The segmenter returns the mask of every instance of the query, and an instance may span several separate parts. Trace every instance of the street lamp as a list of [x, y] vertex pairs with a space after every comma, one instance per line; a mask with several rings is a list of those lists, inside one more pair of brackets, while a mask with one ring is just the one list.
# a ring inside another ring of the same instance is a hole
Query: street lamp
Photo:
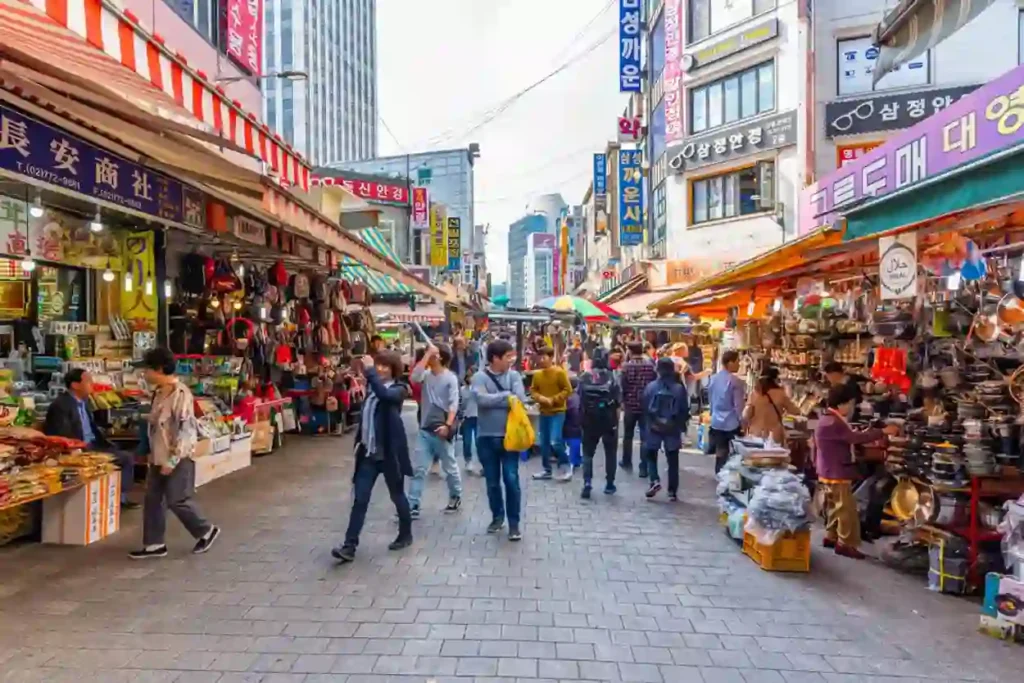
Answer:
[[304, 80], [308, 80], [309, 76], [307, 72], [295, 70], [287, 70], [283, 71], [251, 76], [237, 76], [217, 78], [215, 82], [222, 84], [228, 84], [252, 79], [253, 80], [260, 81], [275, 78], [294, 81]]

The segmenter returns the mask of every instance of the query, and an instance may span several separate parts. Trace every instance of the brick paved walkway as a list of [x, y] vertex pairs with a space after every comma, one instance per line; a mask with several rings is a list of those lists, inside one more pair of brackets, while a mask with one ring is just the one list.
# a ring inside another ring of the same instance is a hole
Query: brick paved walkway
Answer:
[[572, 681], [833, 683], [899, 681], [1020, 680], [1024, 651], [975, 634], [977, 608], [972, 603], [929, 593], [920, 582], [875, 565], [841, 560], [816, 548], [811, 575], [778, 575], [760, 572], [723, 534], [716, 523], [710, 468], [705, 458], [685, 462], [682, 503], [646, 502], [635, 478], [620, 486], [619, 495], [578, 501], [579, 483], [531, 482], [525, 466], [524, 541], [517, 545], [483, 532], [490, 519], [481, 478], [469, 477], [464, 508], [457, 517], [439, 514], [446, 494], [441, 479], [430, 481], [414, 548], [399, 554], [385, 550], [396, 530], [383, 482], [379, 483], [356, 564], [338, 568], [328, 554], [347, 522], [351, 472], [348, 440], [292, 438], [286, 449], [201, 490], [200, 500], [210, 516], [225, 528], [223, 538], [207, 556], [193, 557], [181, 527], [171, 521], [171, 557], [149, 563], [131, 563], [123, 554], [137, 542], [139, 513], [129, 513], [126, 529], [108, 542], [86, 549], [28, 546], [0, 552], [0, 681], [215, 683], [362, 683]]

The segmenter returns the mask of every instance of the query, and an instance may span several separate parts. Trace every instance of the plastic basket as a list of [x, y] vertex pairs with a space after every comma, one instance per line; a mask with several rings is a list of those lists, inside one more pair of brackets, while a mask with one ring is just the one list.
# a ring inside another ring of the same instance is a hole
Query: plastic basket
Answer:
[[764, 545], [758, 542], [756, 537], [748, 532], [744, 532], [743, 552], [764, 570], [768, 571], [791, 572], [809, 572], [810, 568], [811, 545], [810, 530], [793, 533], [788, 533], [781, 537], [773, 545]]

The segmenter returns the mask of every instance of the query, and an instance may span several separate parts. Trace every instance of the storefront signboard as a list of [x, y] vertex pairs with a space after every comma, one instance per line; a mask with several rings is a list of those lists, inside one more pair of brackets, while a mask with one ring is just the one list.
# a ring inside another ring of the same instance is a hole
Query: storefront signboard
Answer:
[[315, 254], [314, 245], [309, 241], [299, 238], [295, 238], [295, 255], [306, 261], [313, 262], [315, 258]]
[[263, 246], [267, 245], [266, 230], [266, 226], [257, 221], [244, 216], [237, 215], [232, 218], [232, 231], [235, 237], [252, 244]]
[[858, 159], [882, 144], [884, 143], [880, 141], [874, 141], [848, 145], [836, 145], [837, 168], [842, 168]]
[[643, 240], [644, 199], [642, 185], [642, 152], [638, 150], [620, 150], [618, 154], [619, 184], [619, 224], [620, 230], [619, 241], [621, 246], [633, 246], [641, 244]]
[[913, 232], [879, 238], [879, 276], [882, 300], [913, 299], [917, 293], [917, 232]]
[[452, 216], [447, 218], [447, 247], [448, 251], [447, 264], [447, 269], [450, 271], [460, 272], [461, 268], [461, 218]]
[[429, 228], [429, 192], [427, 188], [423, 187], [414, 187], [412, 190], [412, 227], [417, 230], [423, 230]]
[[665, 0], [664, 5], [665, 57], [663, 75], [663, 85], [665, 116], [665, 145], [673, 145], [683, 141], [683, 123], [681, 77], [680, 63], [682, 51], [682, 0]]
[[711, 64], [743, 51], [753, 46], [771, 40], [779, 35], [779, 23], [777, 18], [772, 19], [756, 25], [737, 34], [686, 54], [683, 63], [688, 72]]
[[826, 137], [849, 136], [908, 128], [949, 106], [964, 96], [976, 90], [979, 85], [970, 85], [924, 91], [912, 91], [893, 94], [877, 93], [871, 96], [830, 102], [825, 105]]
[[373, 202], [407, 205], [409, 201], [409, 189], [404, 183], [384, 182], [354, 179], [336, 176], [318, 178], [318, 184], [325, 186], [342, 186], [360, 198]]
[[58, 210], [46, 209], [42, 217], [34, 218], [29, 215], [26, 201], [21, 198], [0, 195], [0, 252], [8, 256], [16, 257], [25, 256], [29, 249], [34, 259], [79, 267], [105, 269], [109, 263], [111, 269], [118, 272], [122, 271], [122, 232], [114, 230], [105, 230], [99, 233], [92, 232], [89, 228], [90, 220], [68, 214]]
[[252, 75], [260, 74], [262, 70], [263, 0], [228, 0], [226, 13], [227, 43], [226, 50], [229, 57]]
[[0, 168], [19, 176], [58, 187], [168, 221], [183, 223], [185, 215], [184, 187], [182, 183], [106, 151], [60, 129], [38, 120], [7, 105], [0, 105]]
[[593, 195], [595, 210], [605, 210], [607, 205], [607, 156], [603, 153], [595, 153], [593, 156]]
[[619, 52], [619, 84], [620, 92], [641, 92], [641, 0], [619, 0], [619, 20], [618, 24]]
[[189, 226], [201, 229], [206, 226], [207, 212], [206, 196], [203, 193], [187, 186], [183, 186], [182, 190], [183, 208], [182, 223]]
[[446, 208], [440, 204], [433, 204], [430, 210], [430, 266], [438, 268], [446, 268], [448, 263], [448, 252], [446, 236]]
[[797, 112], [792, 110], [749, 122], [735, 124], [701, 136], [690, 137], [686, 143], [668, 151], [670, 171], [677, 174], [766, 151], [795, 145], [797, 141]]
[[883, 196], [908, 187], [995, 152], [1024, 143], [1024, 98], [1021, 94], [1024, 83], [1024, 66], [1020, 66], [973, 92], [911, 128], [899, 133], [884, 144], [850, 164], [826, 176], [802, 191], [799, 215], [799, 233], [805, 234], [834, 221], [839, 211], [868, 198]]
[[156, 330], [158, 322], [157, 313], [157, 294], [154, 252], [155, 233], [146, 231], [128, 232], [124, 237], [124, 247], [125, 271], [131, 273], [133, 286], [130, 292], [122, 285], [121, 292], [121, 314], [132, 326], [134, 330]]

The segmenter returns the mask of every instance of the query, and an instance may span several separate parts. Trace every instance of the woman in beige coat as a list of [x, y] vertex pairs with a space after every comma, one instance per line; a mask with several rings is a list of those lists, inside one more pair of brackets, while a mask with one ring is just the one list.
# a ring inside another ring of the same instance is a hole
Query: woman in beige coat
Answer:
[[766, 439], [770, 436], [779, 445], [785, 445], [785, 432], [782, 419], [786, 414], [799, 415], [799, 410], [778, 382], [778, 370], [770, 367], [759, 379], [757, 386], [748, 399], [743, 415], [748, 435]]

